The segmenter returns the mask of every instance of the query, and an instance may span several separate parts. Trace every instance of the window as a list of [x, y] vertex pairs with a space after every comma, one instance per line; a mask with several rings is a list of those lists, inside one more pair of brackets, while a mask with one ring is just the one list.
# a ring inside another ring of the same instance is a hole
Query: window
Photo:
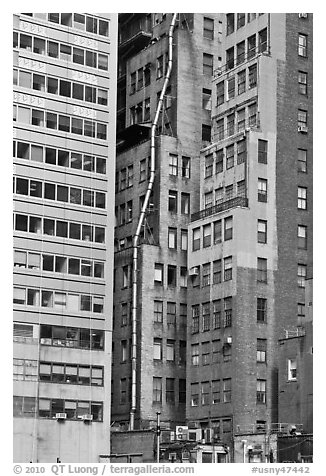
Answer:
[[304, 264], [298, 264], [297, 279], [298, 287], [303, 288], [305, 288], [305, 284], [307, 273], [307, 266]]
[[202, 124], [202, 141], [210, 142], [211, 140], [211, 126], [206, 124]]
[[301, 319], [305, 317], [305, 303], [298, 303], [297, 306], [297, 314], [300, 322], [303, 320]]
[[214, 37], [214, 19], [204, 17], [203, 22], [203, 36], [204, 38], [212, 40]]
[[245, 92], [246, 88], [246, 70], [243, 70], [238, 73], [237, 77], [238, 83], [237, 81], [238, 87], [238, 95], [239, 95]]
[[302, 149], [298, 149], [298, 172], [301, 172], [306, 173], [307, 171], [307, 150]]
[[216, 93], [217, 101], [216, 105], [217, 107], [224, 103], [224, 80], [216, 85]]
[[233, 68], [234, 66], [234, 47], [232, 47], [227, 50], [226, 51], [226, 70], [229, 70]]
[[210, 247], [211, 245], [211, 225], [210, 223], [203, 226], [203, 248]]
[[210, 382], [202, 382], [201, 385], [201, 404], [204, 405], [209, 405], [210, 403]]
[[213, 74], [213, 55], [205, 53], [203, 53], [203, 74], [206, 75], [212, 76]]
[[212, 176], [213, 172], [213, 154], [211, 153], [205, 157], [205, 178], [208, 178]]
[[222, 348], [223, 358], [223, 362], [227, 362], [231, 361], [232, 357], [232, 348], [230, 344], [225, 343]]
[[154, 283], [156, 284], [163, 285], [163, 264], [157, 263], [155, 263], [154, 268]]
[[268, 141], [264, 140], [258, 139], [258, 163], [267, 164], [267, 153]]
[[265, 298], [257, 298], [257, 321], [260, 322], [266, 322], [267, 320], [267, 299]]
[[216, 125], [216, 132], [217, 138], [216, 136], [217, 141], [225, 139], [224, 138], [224, 118], [221, 118], [223, 119], [217, 120]]
[[305, 72], [299, 71], [298, 74], [298, 90], [299, 94], [306, 95], [307, 95], [307, 80], [308, 74]]
[[221, 326], [221, 301], [220, 299], [218, 300], [213, 301], [213, 329], [219, 329]]
[[178, 156], [173, 154], [169, 154], [169, 174], [173, 176], [177, 176], [178, 174]]
[[240, 197], [246, 197], [246, 184], [245, 180], [242, 180], [237, 182], [237, 196]]
[[174, 302], [167, 302], [167, 324], [175, 326], [176, 324], [176, 303]]
[[207, 303], [203, 303], [202, 308], [202, 321], [203, 325], [202, 329], [204, 333], [204, 331], [209, 331], [210, 329], [210, 304], [209, 302]]
[[199, 366], [199, 344], [192, 344], [191, 347], [191, 362], [193, 366]]
[[248, 122], [250, 127], [254, 127], [257, 126], [257, 104], [255, 103], [253, 104], [251, 104], [248, 108]]
[[226, 297], [228, 298], [224, 298], [224, 327], [231, 327], [232, 325], [232, 297]]
[[217, 284], [221, 283], [222, 271], [222, 263], [220, 258], [219, 260], [217, 260], [213, 261], [213, 284]]
[[181, 303], [180, 304], [179, 313], [180, 323], [180, 327], [186, 328], [187, 326], [187, 304]]
[[181, 250], [186, 251], [187, 251], [188, 247], [188, 231], [184, 229], [181, 229]]
[[258, 178], [258, 201], [261, 202], [267, 202], [267, 181], [266, 179]]
[[223, 402], [226, 403], [231, 402], [231, 378], [226, 378], [228, 379], [223, 379]]
[[245, 60], [245, 41], [241, 41], [241, 42], [237, 44], [237, 65], [238, 65], [242, 64]]
[[[241, 108], [243, 109], [238, 110], [237, 115], [237, 132], [240, 132], [245, 130], [245, 108]], [[242, 144], [242, 149], [245, 149], [246, 147], [246, 143], [245, 139], [241, 141], [236, 144]], [[239, 162], [239, 155], [238, 157], [238, 164], [242, 162]]]
[[206, 192], [204, 195], [204, 208], [206, 209], [212, 207], [213, 203], [213, 191], [209, 191], [211, 192]]
[[163, 77], [163, 66], [164, 68], [163, 61], [163, 55], [161, 55], [161, 56], [157, 58], [156, 73], [156, 78], [159, 79]]
[[222, 220], [218, 220], [213, 222], [213, 235], [214, 245], [217, 244], [221, 243], [222, 239]]
[[288, 359], [288, 380], [291, 381], [296, 381], [297, 379], [297, 363], [296, 359]]
[[258, 51], [261, 53], [267, 50], [267, 28], [263, 28], [265, 29], [259, 31], [258, 34]]
[[251, 89], [257, 86], [257, 64], [255, 64], [249, 67], [249, 79], [248, 77], [249, 83], [249, 89]]
[[[228, 80], [227, 81], [227, 100], [229, 100], [235, 97], [235, 75]], [[229, 135], [231, 135], [230, 133]]]
[[229, 240], [233, 238], [233, 218], [231, 215], [230, 217], [226, 217], [224, 220], [224, 239], [225, 241]]
[[300, 187], [299, 185], [298, 190], [298, 209], [305, 210], [307, 209], [307, 188], [305, 187]]
[[173, 287], [177, 286], [176, 285], [176, 279], [177, 271], [177, 267], [173, 265], [168, 265], [167, 270], [167, 285]]
[[245, 25], [245, 18], [246, 14], [244, 13], [237, 13], [237, 29], [238, 29]]
[[162, 378], [160, 377], [153, 377], [153, 403], [162, 403]]
[[266, 404], [266, 380], [257, 379], [257, 387], [256, 400], [258, 404]]
[[228, 201], [226, 200], [231, 200], [233, 197], [233, 185], [229, 185], [225, 187], [225, 200]]
[[307, 35], [299, 33], [298, 38], [298, 55], [302, 57], [307, 57], [307, 43], [308, 39]]
[[184, 379], [179, 379], [179, 404], [182, 403], [186, 403], [186, 380]]
[[298, 129], [300, 132], [300, 129], [303, 130], [302, 128], [306, 128], [307, 126], [307, 111], [299, 109], [298, 112]]
[[202, 89], [202, 109], [207, 111], [211, 111], [212, 105], [212, 91], [209, 89], [204, 89], [206, 88]]
[[168, 228], [168, 245], [169, 249], [176, 249], [177, 247], [177, 229], [175, 228]]
[[154, 338], [153, 343], [153, 356], [154, 360], [162, 360], [162, 339], [160, 338]]
[[257, 362], [264, 363], [266, 363], [267, 342], [267, 340], [265, 339], [257, 339]]
[[257, 280], [258, 282], [267, 283], [267, 259], [263, 258], [257, 258]]
[[196, 305], [192, 306], [192, 333], [198, 333], [199, 331], [199, 305]]
[[225, 258], [224, 259], [224, 281], [232, 280], [232, 256], [230, 256]]
[[266, 244], [267, 242], [267, 221], [265, 220], [257, 220], [257, 239], [258, 243]]
[[191, 406], [194, 407], [198, 406], [199, 404], [199, 384], [197, 383], [191, 383], [191, 394], [190, 398]]
[[181, 161], [181, 174], [182, 178], [190, 178], [190, 157], [182, 156]]
[[186, 193], [181, 193], [181, 214], [188, 215], [190, 214], [190, 194]]
[[166, 378], [166, 403], [173, 404], [175, 404], [175, 389], [174, 391], [175, 383], [175, 379], [173, 378]]
[[226, 34], [228, 35], [234, 32], [235, 24], [235, 14], [233, 13], [227, 13], [226, 18]]
[[212, 383], [212, 404], [216, 404], [220, 403], [221, 399], [221, 384], [220, 380], [213, 380]]
[[127, 340], [122, 340], [121, 343], [121, 362], [126, 362], [128, 357], [127, 356], [128, 347], [127, 346], [128, 344]]
[[168, 211], [172, 213], [177, 213], [177, 192], [175, 191], [169, 190], [168, 201]]
[[139, 90], [143, 88], [144, 80], [143, 72], [143, 68], [139, 68], [141, 69], [138, 69], [137, 82], [137, 90]]
[[166, 360], [171, 362], [173, 361], [174, 363], [175, 359], [175, 341], [171, 339], [167, 339], [166, 344]]
[[256, 36], [255, 34], [247, 38], [247, 58], [248, 60], [254, 57], [256, 52]]
[[13, 396], [13, 416], [15, 417], [34, 418], [36, 413], [37, 402], [35, 397], [19, 396]]
[[154, 301], [154, 322], [161, 323], [163, 322], [163, 302], [161, 301]]
[[182, 287], [186, 288], [187, 286], [187, 267], [180, 267], [180, 287]]
[[223, 172], [223, 162], [224, 154], [223, 149], [216, 151], [216, 156], [215, 173], [217, 174]]
[[193, 245], [192, 247], [193, 251], [196, 251], [200, 249], [200, 227], [193, 229]]
[[307, 226], [302, 225], [298, 225], [298, 231], [297, 229], [298, 237], [298, 248], [301, 249], [306, 250], [307, 248]]

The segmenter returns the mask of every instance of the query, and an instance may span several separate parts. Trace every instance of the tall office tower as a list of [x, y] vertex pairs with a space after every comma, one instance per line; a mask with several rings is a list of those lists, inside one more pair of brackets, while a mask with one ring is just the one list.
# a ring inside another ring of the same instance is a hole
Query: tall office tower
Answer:
[[[148, 428], [155, 425], [158, 411], [163, 425], [174, 429], [176, 424], [185, 424], [186, 391], [187, 258], [188, 236], [187, 229], [192, 211], [198, 210], [199, 190], [199, 154], [202, 147], [210, 143], [211, 120], [211, 88], [213, 71], [219, 64], [221, 25], [218, 14], [180, 14], [175, 17], [171, 14], [119, 14], [118, 118], [116, 186], [115, 275], [113, 343], [113, 380], [112, 419], [119, 428]], [[153, 176], [153, 153], [155, 158], [155, 176], [151, 194], [147, 204], [144, 200]], [[137, 247], [138, 255], [135, 261], [134, 237], [137, 232], [137, 224], [141, 225]], [[144, 202], [146, 207], [143, 223], [138, 222]], [[156, 125], [155, 120], [157, 108], [163, 104]]]
[[188, 288], [187, 419], [207, 430], [207, 437], [230, 444], [236, 435], [259, 432], [270, 432], [278, 419], [278, 339], [285, 338], [285, 331], [295, 330], [301, 321], [305, 302], [305, 280], [312, 277], [312, 14], [258, 14], [231, 13], [223, 15], [222, 66], [214, 72], [212, 103], [212, 144], [200, 153], [200, 210], [191, 216], [189, 231], [190, 244], [188, 263], [192, 282]]
[[111, 333], [113, 273], [113, 236], [115, 144], [115, 103], [117, 15], [106, 14], [40, 13], [14, 14], [14, 317], [14, 459], [18, 462], [98, 462], [101, 454], [109, 453], [111, 358]]

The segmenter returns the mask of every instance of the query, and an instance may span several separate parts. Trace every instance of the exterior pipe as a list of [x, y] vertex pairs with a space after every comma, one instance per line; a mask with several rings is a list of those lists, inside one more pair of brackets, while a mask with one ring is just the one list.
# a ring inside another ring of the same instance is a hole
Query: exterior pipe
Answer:
[[137, 377], [136, 371], [137, 361], [137, 303], [138, 265], [138, 248], [139, 236], [152, 190], [155, 176], [155, 134], [160, 112], [161, 112], [164, 97], [170, 77], [172, 68], [172, 54], [173, 46], [172, 42], [174, 29], [177, 17], [177, 13], [174, 13], [170, 24], [168, 38], [168, 66], [154, 119], [151, 128], [151, 139], [150, 148], [151, 152], [150, 159], [150, 176], [144, 202], [141, 211], [133, 242], [133, 271], [132, 294], [132, 344], [131, 348], [132, 352], [131, 362], [132, 366], [131, 385], [131, 404], [129, 428], [130, 430], [134, 430], [134, 424], [136, 408], [136, 399]]

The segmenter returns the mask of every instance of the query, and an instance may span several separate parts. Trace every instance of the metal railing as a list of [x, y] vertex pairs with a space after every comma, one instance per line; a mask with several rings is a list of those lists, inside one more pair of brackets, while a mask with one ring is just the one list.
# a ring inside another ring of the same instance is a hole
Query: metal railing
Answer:
[[271, 423], [270, 425], [262, 423], [256, 423], [258, 424], [244, 425], [246, 426], [237, 425], [236, 429], [236, 433], [241, 434], [271, 433], [291, 434], [291, 431], [298, 433], [301, 433], [303, 430], [303, 424], [299, 423]]
[[285, 333], [285, 338], [287, 339], [296, 337], [300, 337], [305, 335], [305, 330], [303, 327], [299, 327], [295, 330], [286, 330]]
[[199, 211], [191, 215], [191, 222], [193, 222], [221, 212], [227, 210], [231, 208], [240, 207], [248, 207], [248, 198], [242, 196], [238, 196], [222, 202], [214, 205], [213, 206]]

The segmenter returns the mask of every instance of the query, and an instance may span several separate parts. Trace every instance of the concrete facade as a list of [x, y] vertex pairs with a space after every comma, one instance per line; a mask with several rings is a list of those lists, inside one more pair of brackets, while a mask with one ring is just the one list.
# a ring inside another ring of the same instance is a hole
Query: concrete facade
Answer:
[[100, 462], [100, 455], [109, 453], [112, 311], [115, 142], [115, 103], [117, 15], [105, 14], [30, 14], [14, 14], [14, 306], [14, 462]]

